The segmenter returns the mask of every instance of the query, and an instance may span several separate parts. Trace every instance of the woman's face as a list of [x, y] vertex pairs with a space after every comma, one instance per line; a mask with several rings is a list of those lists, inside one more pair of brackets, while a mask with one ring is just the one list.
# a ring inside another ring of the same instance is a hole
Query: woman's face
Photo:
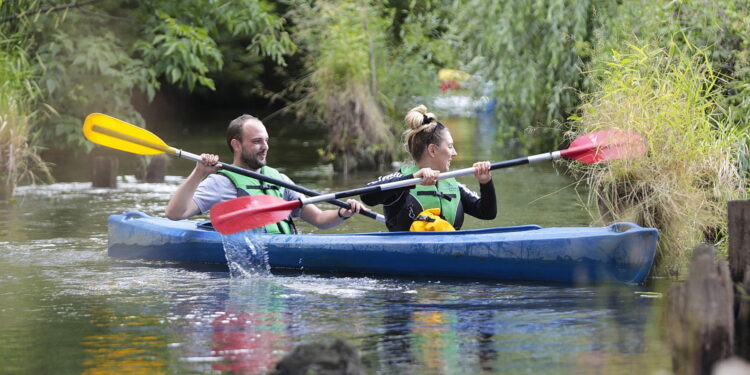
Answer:
[[432, 155], [431, 168], [443, 172], [449, 171], [452, 158], [457, 156], [452, 137], [447, 128], [446, 129], [442, 129], [440, 134], [441, 140], [440, 144], [438, 145], [433, 144], [428, 146], [432, 150], [431, 155]]

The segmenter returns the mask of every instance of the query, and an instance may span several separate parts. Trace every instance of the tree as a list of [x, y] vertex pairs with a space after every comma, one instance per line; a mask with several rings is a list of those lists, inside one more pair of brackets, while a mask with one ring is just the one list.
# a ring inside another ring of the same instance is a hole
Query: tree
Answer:
[[[92, 147], [80, 135], [81, 120], [90, 112], [104, 112], [141, 125], [144, 121], [131, 103], [132, 94], [142, 91], [151, 100], [164, 81], [190, 92], [197, 87], [215, 88], [211, 74], [221, 71], [226, 60], [236, 58], [222, 53], [219, 42], [243, 40], [246, 44], [244, 53], [250, 56], [268, 57], [278, 64], [285, 65], [284, 55], [297, 49], [284, 28], [285, 20], [275, 13], [274, 5], [264, 0], [167, 0], [127, 1], [97, 0], [51, 6], [36, 0], [19, 0], [0, 14], [0, 26], [4, 31], [19, 35], [36, 62], [38, 81], [44, 92], [45, 119], [38, 124], [44, 142], [57, 146], [77, 146]], [[260, 60], [250, 60], [259, 65]]]

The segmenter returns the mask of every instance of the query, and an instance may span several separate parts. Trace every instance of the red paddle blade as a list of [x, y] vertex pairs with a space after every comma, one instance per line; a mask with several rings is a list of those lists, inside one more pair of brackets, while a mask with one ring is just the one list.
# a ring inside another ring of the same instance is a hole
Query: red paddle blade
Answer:
[[568, 159], [573, 159], [585, 163], [591, 164], [606, 161], [627, 158], [633, 158], [643, 156], [647, 153], [647, 147], [640, 134], [634, 131], [628, 131], [613, 129], [605, 129], [583, 135], [574, 140], [574, 141], [567, 150], [561, 150], [561, 157]]
[[245, 196], [216, 204], [210, 209], [210, 216], [213, 227], [219, 232], [226, 235], [232, 234], [251, 229], [262, 227], [266, 225], [275, 223], [285, 219], [290, 215], [292, 210], [301, 206], [301, 201], [286, 201], [277, 197], [265, 195], [259, 195], [257, 196]]

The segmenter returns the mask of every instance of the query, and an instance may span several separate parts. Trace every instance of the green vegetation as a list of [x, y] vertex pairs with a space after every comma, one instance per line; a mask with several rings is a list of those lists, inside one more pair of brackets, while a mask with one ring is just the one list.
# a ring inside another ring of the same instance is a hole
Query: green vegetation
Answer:
[[[187, 92], [199, 87], [214, 89], [215, 85], [210, 74], [221, 70], [226, 60], [230, 60], [234, 69], [248, 69], [247, 79], [257, 79], [264, 56], [279, 64], [285, 64], [284, 55], [296, 49], [285, 29], [284, 19], [277, 15], [273, 4], [260, 0], [213, 1], [192, 0], [183, 1], [161, 0], [142, 2], [86, 1], [53, 7], [36, 0], [20, 0], [4, 6], [0, 16], [0, 31], [24, 36], [24, 46], [30, 53], [40, 73], [38, 81], [47, 105], [37, 123], [42, 140], [46, 144], [82, 150], [92, 148], [91, 144], [84, 141], [80, 131], [81, 121], [90, 112], [104, 112], [133, 123], [144, 124], [143, 118], [130, 101], [133, 96], [144, 93], [150, 101], [164, 82]], [[245, 58], [233, 60], [239, 46]]]
[[403, 4], [396, 2], [376, 5], [361, 1], [318, 1], [302, 0], [293, 2], [292, 10], [289, 15], [296, 26], [295, 39], [303, 50], [306, 72], [292, 87], [301, 99], [291, 107], [308, 123], [312, 120], [325, 125], [329, 132], [329, 145], [321, 154], [334, 163], [335, 169], [347, 172], [354, 169], [387, 169], [398, 151], [395, 145], [402, 130], [401, 119], [405, 112], [406, 100], [411, 100], [416, 94], [431, 95], [437, 86], [437, 73], [440, 63], [450, 60], [453, 56], [438, 37], [438, 31], [443, 25], [442, 19], [424, 11], [440, 9], [428, 2]]
[[461, 50], [464, 70], [494, 82], [494, 94], [498, 101], [496, 112], [504, 136], [518, 137], [529, 151], [537, 152], [560, 143], [564, 119], [574, 110], [578, 103], [578, 91], [583, 87], [582, 65], [591, 53], [591, 32], [597, 19], [596, 10], [612, 2], [594, 0], [572, 1], [559, 0], [543, 1], [530, 0], [506, 1], [469, 0], [455, 3], [452, 11], [451, 30], [454, 35], [453, 48]]
[[648, 157], [597, 164], [580, 166], [590, 190], [590, 196], [614, 221], [633, 221], [641, 225], [660, 229], [660, 244], [657, 263], [663, 273], [676, 276], [689, 259], [689, 249], [704, 240], [713, 241], [716, 233], [726, 233], [726, 206], [728, 200], [743, 197], [745, 186], [739, 170], [738, 150], [744, 147], [742, 131], [732, 125], [720, 104], [724, 101], [716, 87], [719, 81], [704, 50], [683, 47], [673, 43], [669, 49], [631, 45], [622, 53], [615, 52], [604, 70], [595, 73], [601, 77], [595, 89], [587, 95], [579, 117], [575, 117], [576, 134], [607, 128], [635, 130], [644, 137], [649, 149]]
[[10, 199], [18, 183], [27, 183], [32, 182], [39, 176], [50, 180], [49, 170], [38, 154], [38, 148], [36, 140], [36, 133], [32, 131], [31, 124], [34, 117], [34, 109], [40, 93], [33, 80], [32, 70], [29, 62], [23, 50], [7, 39], [5, 43], [0, 44], [0, 202]]
[[746, 46], [750, 44], [750, 3], [732, 0], [719, 3], [704, 1], [683, 1], [664, 3], [636, 0], [609, 5], [599, 13], [600, 21], [593, 38], [594, 47], [579, 115], [571, 125], [576, 133], [607, 126], [639, 130], [649, 143], [649, 158], [634, 162], [597, 166], [586, 171], [586, 182], [591, 184], [591, 199], [597, 201], [609, 219], [630, 220], [661, 229], [658, 263], [660, 273], [676, 276], [682, 271], [692, 247], [701, 242], [719, 243], [721, 249], [726, 249], [726, 204], [728, 199], [747, 199], [748, 160], [750, 97], [750, 63]]
[[[743, 0], [730, 0], [719, 2], [700, 0], [686, 0], [671, 2], [666, 4], [644, 0], [630, 0], [611, 4], [600, 12], [600, 26], [596, 30], [593, 42], [596, 48], [591, 60], [592, 69], [588, 82], [597, 82], [603, 78], [599, 74], [605, 70], [613, 51], [622, 51], [628, 42], [636, 44], [647, 44], [664, 48], [672, 48], [672, 43], [684, 48], [696, 48], [704, 50], [705, 57], [714, 70], [718, 80], [713, 89], [721, 92], [716, 99], [725, 111], [718, 115], [726, 118], [727, 122], [739, 132], [747, 134], [750, 126], [750, 51], [747, 47], [750, 43], [750, 3]], [[745, 176], [750, 175], [750, 154], [739, 154]], [[745, 143], [750, 145], [750, 138], [745, 135]]]
[[306, 91], [298, 106], [303, 116], [316, 115], [329, 126], [330, 141], [324, 155], [333, 160], [336, 169], [347, 172], [364, 164], [369, 168], [390, 164], [392, 137], [390, 128], [386, 123], [381, 109], [377, 101], [377, 51], [382, 50], [383, 21], [371, 16], [372, 8], [354, 3], [336, 3], [327, 1], [303, 2], [296, 3], [291, 14], [297, 28], [295, 36], [306, 49], [306, 65], [310, 71], [299, 84]]

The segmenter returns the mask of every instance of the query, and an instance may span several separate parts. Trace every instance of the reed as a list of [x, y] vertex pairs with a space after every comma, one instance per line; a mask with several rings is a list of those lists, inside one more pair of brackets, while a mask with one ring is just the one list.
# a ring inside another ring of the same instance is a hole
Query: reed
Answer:
[[52, 180], [47, 164], [40, 158], [36, 141], [36, 134], [32, 131], [33, 105], [40, 92], [33, 82], [29, 63], [21, 47], [8, 47], [12, 45], [6, 39], [6, 43], [0, 46], [0, 201], [6, 201], [11, 198], [16, 187], [20, 183], [35, 183], [38, 179]]
[[306, 118], [313, 112], [329, 130], [329, 142], [327, 147], [320, 151], [323, 157], [333, 162], [335, 170], [346, 172], [358, 169], [386, 168], [390, 165], [395, 146], [391, 128], [387, 123], [379, 99], [377, 65], [388, 63], [382, 56], [384, 29], [385, 25], [372, 8], [365, 3], [320, 1], [313, 4], [301, 0], [291, 13], [297, 27], [295, 35], [299, 45], [304, 46], [307, 58], [305, 64], [309, 72], [298, 84], [304, 88], [303, 99], [295, 105]]
[[722, 79], [712, 68], [706, 51], [691, 46], [689, 42], [672, 43], [666, 48], [630, 44], [624, 53], [614, 52], [604, 68], [590, 74], [600, 77], [591, 93], [584, 96], [579, 116], [572, 116], [572, 136], [604, 128], [616, 128], [639, 131], [648, 145], [648, 157], [601, 164], [575, 166], [589, 186], [589, 207], [598, 205], [604, 221], [629, 221], [661, 230], [656, 263], [657, 274], [678, 277], [687, 265], [690, 249], [702, 242], [712, 242], [721, 246], [725, 238], [727, 200], [746, 197], [745, 181], [740, 172], [738, 155], [746, 154], [742, 131], [732, 125], [730, 117], [720, 105]]

